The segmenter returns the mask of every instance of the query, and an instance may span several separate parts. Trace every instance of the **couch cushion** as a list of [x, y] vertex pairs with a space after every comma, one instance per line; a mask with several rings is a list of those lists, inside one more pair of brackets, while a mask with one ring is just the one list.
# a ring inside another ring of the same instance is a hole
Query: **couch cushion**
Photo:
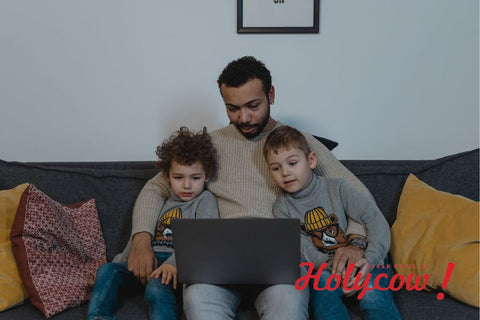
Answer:
[[106, 262], [105, 253], [105, 247], [94, 199], [67, 207], [53, 200], [38, 189], [33, 185], [29, 185], [22, 195], [12, 227], [11, 235], [12, 247], [21, 277], [32, 302], [47, 318], [63, 310], [80, 304], [88, 300], [93, 284], [94, 275], [99, 265]]
[[12, 189], [0, 191], [0, 279], [0, 311], [1, 311], [21, 303], [27, 298], [27, 294], [21, 279], [12, 250], [10, 238], [11, 228], [13, 224], [16, 212], [22, 195], [28, 184], [22, 184]]
[[[116, 314], [116, 320], [148, 320], [148, 307], [145, 301], [143, 292], [127, 292], [122, 298]], [[9, 320], [45, 320], [41, 313], [30, 303], [27, 303], [21, 306], [12, 308], [0, 313], [0, 319]], [[87, 319], [87, 312], [88, 304], [86, 303], [79, 306], [71, 308], [55, 315], [52, 319], [57, 320], [72, 320]]]
[[434, 288], [441, 288], [444, 280], [448, 264], [454, 262], [454, 268], [447, 286], [444, 291], [463, 302], [478, 307], [480, 298], [479, 293], [479, 203], [464, 197], [445, 192], [438, 191], [423, 182], [413, 175], [410, 175], [404, 186], [398, 207], [398, 216], [392, 228], [392, 243], [391, 252], [394, 265], [408, 265], [415, 266], [415, 268], [396, 267], [396, 271], [406, 277], [411, 273], [416, 277], [428, 274], [428, 286]]
[[155, 167], [154, 162], [70, 163], [58, 163], [30, 164], [14, 162], [8, 162], [0, 160], [0, 189], [10, 189], [20, 184], [29, 182], [37, 186], [41, 190], [60, 203], [70, 204], [80, 202], [86, 199], [95, 198], [107, 247], [107, 258], [110, 262], [117, 253], [121, 252], [128, 241], [131, 231], [131, 218], [134, 202], [139, 192], [149, 178], [153, 177], [158, 171]]

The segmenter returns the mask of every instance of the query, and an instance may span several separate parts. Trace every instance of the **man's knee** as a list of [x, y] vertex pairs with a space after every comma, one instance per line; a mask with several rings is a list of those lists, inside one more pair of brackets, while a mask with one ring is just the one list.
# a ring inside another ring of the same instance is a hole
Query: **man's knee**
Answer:
[[183, 297], [183, 303], [185, 307], [190, 309], [195, 307], [197, 304], [201, 304], [201, 302], [205, 296], [208, 289], [208, 285], [200, 284], [191, 284], [193, 285], [189, 285], [184, 288]]
[[237, 292], [226, 287], [206, 284], [194, 284], [184, 287], [183, 297], [184, 311], [188, 318], [202, 318], [202, 315], [208, 315], [212, 318], [219, 319], [233, 318], [240, 302], [240, 298]]
[[308, 317], [309, 289], [302, 290], [298, 290], [292, 285], [275, 285], [269, 287], [262, 292], [257, 299], [256, 303], [255, 303], [257, 310], [261, 317], [275, 319], [292, 319], [290, 318], [295, 315], [295, 319], [307, 319]]

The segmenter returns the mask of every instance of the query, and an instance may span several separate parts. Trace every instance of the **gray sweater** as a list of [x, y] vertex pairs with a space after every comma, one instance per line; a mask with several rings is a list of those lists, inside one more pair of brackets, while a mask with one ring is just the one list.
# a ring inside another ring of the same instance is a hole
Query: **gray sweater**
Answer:
[[[364, 255], [370, 264], [382, 264], [390, 247], [390, 227], [375, 203], [364, 193], [359, 191], [342, 179], [333, 179], [325, 178], [312, 174], [312, 180], [305, 188], [293, 194], [283, 193], [275, 202], [273, 212], [276, 218], [299, 218], [302, 224], [301, 247], [302, 259], [308, 262], [313, 262], [317, 269], [323, 262], [331, 263], [335, 249], [346, 244], [344, 233], [347, 229], [348, 223], [348, 218], [354, 219], [367, 227], [367, 248]], [[315, 239], [306, 233], [317, 230]]]
[[[173, 234], [171, 230], [171, 223], [172, 219], [184, 219], [207, 218], [217, 219], [219, 218], [217, 201], [212, 193], [205, 189], [200, 195], [189, 201], [182, 201], [172, 192], [162, 208], [161, 212], [157, 221], [155, 230], [155, 234], [152, 240], [153, 252], [172, 252], [172, 255], [164, 262], [170, 264], [176, 267], [175, 255], [173, 253]], [[131, 239], [123, 252], [116, 256], [113, 261], [116, 262], [125, 262], [131, 249]]]

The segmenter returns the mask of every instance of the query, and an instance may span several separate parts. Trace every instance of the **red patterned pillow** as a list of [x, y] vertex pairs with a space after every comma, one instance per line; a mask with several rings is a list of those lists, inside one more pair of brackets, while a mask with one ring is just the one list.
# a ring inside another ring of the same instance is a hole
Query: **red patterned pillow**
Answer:
[[23, 194], [18, 207], [11, 233], [11, 239], [13, 251], [22, 280], [30, 297], [32, 304], [40, 310], [44, 316], [48, 318], [61, 311], [88, 301], [91, 292], [90, 281], [99, 265], [106, 262], [106, 249], [94, 199], [70, 206], [63, 205], [53, 200], [39, 190], [31, 183]]

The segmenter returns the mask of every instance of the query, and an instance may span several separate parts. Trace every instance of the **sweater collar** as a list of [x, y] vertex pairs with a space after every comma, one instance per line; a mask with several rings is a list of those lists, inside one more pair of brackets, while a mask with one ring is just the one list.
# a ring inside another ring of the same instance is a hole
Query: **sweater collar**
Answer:
[[175, 194], [174, 193], [170, 187], [170, 198], [175, 201], [179, 201], [182, 202], [182, 200]]
[[307, 186], [300, 190], [294, 193], [290, 194], [292, 198], [299, 199], [301, 199], [311, 195], [318, 187], [319, 182], [314, 173], [312, 171], [311, 179]]

